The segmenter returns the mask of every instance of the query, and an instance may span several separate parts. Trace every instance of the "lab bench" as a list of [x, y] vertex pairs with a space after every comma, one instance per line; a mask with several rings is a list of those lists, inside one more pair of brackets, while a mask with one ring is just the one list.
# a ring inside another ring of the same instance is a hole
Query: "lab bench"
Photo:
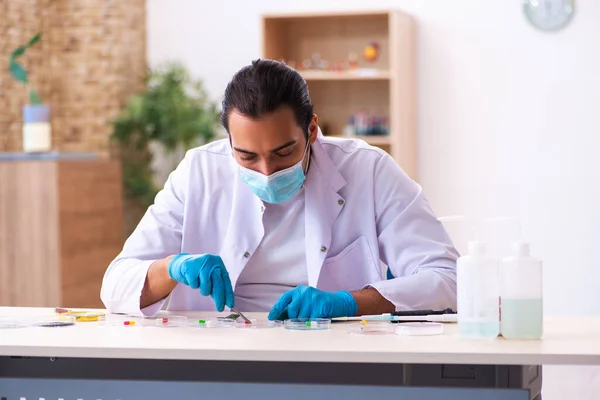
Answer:
[[[362, 399], [366, 396], [423, 400], [438, 399], [541, 400], [542, 365], [600, 364], [600, 317], [577, 318], [556, 318], [545, 321], [544, 339], [540, 341], [510, 341], [500, 338], [489, 340], [466, 340], [458, 337], [455, 324], [446, 324], [443, 336], [365, 336], [347, 334], [355, 322], [333, 323], [330, 330], [314, 331], [293, 331], [282, 328], [264, 329], [199, 329], [182, 327], [98, 326], [97, 322], [81, 322], [69, 327], [51, 328], [38, 327], [0, 330], [0, 399], [95, 399], [110, 400], [175, 398], [180, 399], [210, 398], [229, 399], [249, 398], [274, 399], [283, 396], [287, 399], [325, 398]], [[15, 308], [0, 308], [0, 316], [53, 314], [53, 309]], [[215, 313], [189, 313], [173, 313], [195, 318], [205, 318]], [[255, 318], [266, 318], [263, 314], [249, 314]]]

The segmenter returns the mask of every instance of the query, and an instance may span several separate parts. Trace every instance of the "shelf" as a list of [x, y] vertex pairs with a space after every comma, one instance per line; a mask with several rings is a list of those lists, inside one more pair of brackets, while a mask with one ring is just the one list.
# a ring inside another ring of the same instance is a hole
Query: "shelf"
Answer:
[[343, 136], [331, 135], [331, 137], [334, 137], [350, 139], [360, 139], [366, 141], [368, 144], [376, 146], [391, 145], [391, 137], [388, 135], [365, 135]]
[[329, 18], [329, 19], [345, 17], [359, 17], [363, 18], [372, 16], [388, 18], [389, 10], [385, 9], [379, 10], [350, 10], [330, 11], [298, 12], [267, 13], [262, 16], [267, 19], [281, 19], [288, 20], [293, 19], [302, 19], [302, 20], [318, 18]]
[[306, 81], [324, 81], [328, 80], [332, 81], [339, 80], [337, 81], [350, 80], [385, 80], [390, 79], [390, 75], [389, 71], [369, 71], [367, 72], [357, 71], [298, 71]]
[[[291, 68], [295, 68], [307, 83], [311, 100], [323, 131], [342, 139], [350, 117], [361, 111], [373, 116], [386, 117], [389, 135], [349, 136], [362, 140], [387, 152], [394, 158], [408, 175], [416, 180], [416, 141], [415, 118], [416, 113], [415, 84], [415, 22], [412, 16], [397, 10], [358, 10], [354, 11], [327, 12], [281, 13], [262, 15], [262, 58], [285, 61]], [[375, 60], [364, 57], [366, 46], [377, 43], [380, 50]]]

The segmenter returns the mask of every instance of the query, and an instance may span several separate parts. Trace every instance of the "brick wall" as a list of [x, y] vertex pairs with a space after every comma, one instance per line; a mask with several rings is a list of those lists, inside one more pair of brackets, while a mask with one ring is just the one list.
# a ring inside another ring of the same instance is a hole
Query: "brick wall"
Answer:
[[13, 49], [26, 41], [38, 31], [42, 32], [42, 41], [22, 59], [44, 102], [51, 106], [54, 149], [62, 151], [91, 151], [106, 155], [110, 152], [109, 137], [111, 130], [109, 122], [121, 108], [128, 97], [142, 89], [146, 65], [145, 42], [145, 0], [0, 0], [0, 93], [0, 151], [21, 151], [21, 108], [26, 102], [26, 90], [11, 78], [8, 71], [8, 56]]

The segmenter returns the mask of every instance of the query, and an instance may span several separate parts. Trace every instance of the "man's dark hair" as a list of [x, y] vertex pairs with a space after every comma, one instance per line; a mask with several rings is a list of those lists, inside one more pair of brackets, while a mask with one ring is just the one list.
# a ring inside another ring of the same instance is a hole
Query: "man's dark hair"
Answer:
[[313, 115], [313, 106], [310, 99], [307, 84], [299, 73], [282, 62], [265, 59], [259, 59], [252, 62], [252, 64], [244, 67], [236, 73], [226, 87], [222, 104], [221, 123], [229, 133], [228, 120], [230, 112], [235, 109], [241, 114], [254, 119], [258, 119], [263, 115], [274, 111], [282, 106], [288, 106], [293, 110], [297, 122], [308, 138], [308, 128]]

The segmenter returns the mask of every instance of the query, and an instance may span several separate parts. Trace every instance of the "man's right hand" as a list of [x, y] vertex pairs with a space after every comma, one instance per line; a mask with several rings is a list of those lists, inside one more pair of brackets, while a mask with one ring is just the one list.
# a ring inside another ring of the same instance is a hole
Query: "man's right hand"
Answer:
[[184, 284], [195, 289], [200, 289], [201, 296], [212, 296], [216, 306], [217, 311], [222, 312], [226, 304], [229, 307], [234, 307], [234, 295], [231, 282], [227, 271], [222, 260], [219, 256], [210, 254], [192, 255], [182, 253], [173, 257], [169, 263], [168, 268], [169, 275], [173, 280]]

